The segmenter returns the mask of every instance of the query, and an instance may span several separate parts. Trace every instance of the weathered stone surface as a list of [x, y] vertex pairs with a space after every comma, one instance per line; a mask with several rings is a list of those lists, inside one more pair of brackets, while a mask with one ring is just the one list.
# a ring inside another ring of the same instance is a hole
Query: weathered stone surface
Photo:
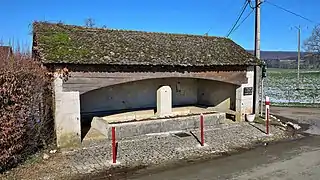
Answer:
[[101, 133], [107, 138], [108, 138], [109, 130], [109, 125], [107, 121], [100, 117], [94, 117], [91, 123], [91, 128], [93, 128], [97, 130]]
[[54, 90], [54, 120], [57, 146], [61, 148], [76, 147], [81, 144], [81, 137], [80, 116], [80, 96], [79, 92], [64, 92], [62, 87], [63, 81], [60, 77], [59, 74], [55, 73], [54, 76], [53, 86]]
[[247, 114], [251, 114], [253, 111], [253, 96], [254, 90], [253, 92], [252, 90], [252, 94], [245, 94], [244, 92], [244, 88], [252, 88], [252, 89], [253, 91], [254, 82], [254, 74], [253, 67], [248, 67], [247, 71], [247, 75], [248, 82], [237, 87], [236, 92], [236, 120], [239, 121], [244, 121], [245, 119], [245, 115]]
[[[240, 70], [228, 71], [212, 71], [202, 70], [202, 72], [189, 72], [187, 71], [183, 72], [179, 72], [179, 69], [173, 72], [160, 72], [162, 71], [155, 72], [149, 69], [149, 72], [139, 72], [139, 70], [131, 69], [135, 72], [122, 72], [121, 68], [118, 72], [96, 72], [96, 69], [89, 72], [83, 67], [83, 71], [79, 72], [73, 70], [71, 65], [67, 67], [70, 68], [70, 76], [66, 82], [64, 82], [63, 87], [63, 91], [80, 91], [80, 94], [96, 89], [103, 88], [103, 87], [143, 80], [154, 80], [167, 78], [166, 79], [172, 78], [171, 79], [175, 80], [179, 78], [180, 82], [181, 80], [190, 78], [202, 80], [213, 80], [210, 82], [216, 82], [222, 84], [223, 82], [227, 84], [234, 85], [239, 85], [247, 83], [246, 73], [245, 69]], [[106, 70], [110, 69], [110, 67], [105, 67]], [[219, 86], [215, 86], [216, 89]]]
[[[116, 127], [116, 135], [118, 139], [128, 138], [147, 134], [167, 132], [170, 131], [180, 131], [182, 130], [198, 128], [200, 123], [199, 119], [199, 115], [195, 115], [193, 116], [179, 117], [175, 118], [161, 119], [148, 120], [136, 122], [130, 122], [113, 124], [109, 124], [102, 118], [94, 118], [92, 122], [91, 127], [98, 130], [105, 135], [107, 139], [111, 139], [111, 126]], [[204, 117], [205, 127], [209, 127], [217, 125], [222, 124], [225, 119], [225, 113], [215, 113], [213, 114], [205, 114]]]
[[57, 142], [57, 146], [60, 147], [75, 147], [80, 145], [81, 143], [81, 139], [80, 116], [80, 99], [79, 92], [61, 92], [55, 94], [55, 126]]
[[163, 117], [170, 116], [172, 113], [172, 91], [170, 86], [161, 86], [157, 91], [157, 114], [159, 117]]

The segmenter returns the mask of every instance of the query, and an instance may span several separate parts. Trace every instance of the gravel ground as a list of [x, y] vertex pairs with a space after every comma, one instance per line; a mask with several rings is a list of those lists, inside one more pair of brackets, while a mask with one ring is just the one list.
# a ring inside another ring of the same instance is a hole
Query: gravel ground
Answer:
[[[118, 142], [117, 164], [112, 164], [111, 141], [100, 141], [92, 142], [81, 148], [71, 151], [67, 151], [59, 152], [53, 155], [47, 160], [42, 160], [36, 163], [24, 165], [11, 171], [4, 175], [0, 176], [0, 178], [25, 179], [68, 179], [67, 177], [80, 177], [82, 175], [92, 174], [86, 177], [94, 177], [95, 173], [103, 171], [108, 176], [112, 177], [112, 173], [108, 174], [107, 170], [113, 169], [132, 168], [140, 168], [148, 166], [162, 166], [181, 161], [186, 160], [201, 158], [211, 157], [215, 155], [222, 155], [227, 152], [233, 151], [239, 148], [250, 147], [258, 143], [291, 138], [291, 135], [278, 127], [272, 126], [270, 130], [271, 134], [269, 137], [263, 132], [266, 126], [259, 124], [251, 125], [247, 123], [244, 122], [240, 123], [230, 123], [218, 125], [211, 127], [206, 127], [205, 132], [205, 146], [201, 147], [195, 137], [191, 135], [186, 137], [178, 137], [172, 133], [153, 134], [135, 137], [130, 139], [124, 139]], [[197, 137], [199, 137], [199, 131], [194, 129], [186, 132], [192, 132]]]

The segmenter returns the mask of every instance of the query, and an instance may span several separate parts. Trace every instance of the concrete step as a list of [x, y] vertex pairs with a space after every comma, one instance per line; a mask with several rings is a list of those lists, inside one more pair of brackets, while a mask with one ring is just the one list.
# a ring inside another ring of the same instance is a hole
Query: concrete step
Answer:
[[[200, 124], [200, 115], [190, 115], [190, 116], [161, 119], [157, 119], [140, 121], [133, 122], [115, 123], [109, 123], [104, 119], [100, 117], [94, 117], [91, 124], [91, 128], [95, 129], [105, 136], [106, 139], [111, 139], [111, 127], [116, 127], [116, 133], [117, 139], [121, 139], [136, 136], [148, 134], [165, 132], [174, 131], [182, 131], [186, 130], [199, 128]], [[226, 119], [226, 113], [210, 113], [208, 114], [204, 114], [204, 123], [205, 127], [208, 126], [214, 126], [219, 124], [223, 124]]]

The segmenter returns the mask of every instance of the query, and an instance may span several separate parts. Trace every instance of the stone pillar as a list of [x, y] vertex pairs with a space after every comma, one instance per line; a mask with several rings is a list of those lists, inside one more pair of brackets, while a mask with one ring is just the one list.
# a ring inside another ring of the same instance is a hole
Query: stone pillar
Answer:
[[161, 86], [157, 91], [157, 115], [161, 117], [163, 117], [168, 116], [172, 114], [172, 91], [170, 86]]
[[248, 67], [247, 70], [246, 74], [248, 81], [246, 84], [243, 84], [236, 89], [236, 119], [237, 121], [241, 121], [245, 120], [245, 114], [251, 114], [253, 111], [253, 93], [254, 75], [254, 71], [253, 67]]
[[238, 88], [237, 86], [236, 93], [236, 113], [235, 117], [236, 115], [235, 120], [237, 121], [241, 121], [242, 119], [243, 114], [242, 107], [242, 98], [243, 100], [242, 94], [243, 94], [242, 92], [243, 88], [244, 87], [240, 86]]
[[80, 97], [79, 92], [63, 92], [62, 87], [62, 83], [63, 83], [62, 79], [56, 76], [54, 82], [54, 117], [56, 137], [57, 146], [63, 148], [76, 147], [81, 145], [81, 136], [80, 115]]

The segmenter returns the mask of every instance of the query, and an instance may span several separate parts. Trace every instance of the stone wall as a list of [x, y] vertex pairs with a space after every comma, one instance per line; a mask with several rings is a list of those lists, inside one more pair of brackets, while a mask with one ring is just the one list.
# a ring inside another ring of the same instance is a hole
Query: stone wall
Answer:
[[[254, 88], [253, 90], [254, 82], [254, 67], [250, 66], [252, 67], [248, 67], [246, 74], [246, 76], [248, 80], [248, 82], [243, 84], [242, 85], [237, 87], [236, 92], [236, 119], [239, 120], [244, 120], [246, 114], [251, 114], [253, 111], [253, 98]], [[251, 94], [250, 92], [251, 89]]]
[[253, 103], [253, 91], [251, 95], [245, 95], [244, 88], [249, 88], [253, 87], [254, 83], [254, 71], [253, 67], [249, 67], [247, 71], [247, 74], [248, 82], [241, 85], [242, 89], [242, 108], [244, 113], [247, 114], [252, 113], [253, 109], [252, 105]]
[[218, 109], [225, 110], [235, 110], [235, 106], [236, 92], [237, 85], [217, 81], [203, 80], [199, 80], [198, 83], [198, 103], [204, 105], [210, 106], [214, 106]]
[[159, 79], [153, 79], [137, 81], [109, 86], [91, 91], [88, 92], [81, 95], [80, 99], [81, 103], [81, 113], [90, 113], [108, 111], [113, 111], [131, 109], [155, 108], [157, 104], [156, 99], [156, 93], [159, 87], [165, 85], [170, 86], [172, 90], [172, 103], [173, 107], [178, 106], [194, 105], [217, 106], [222, 110], [227, 110], [231, 109], [235, 110], [236, 85], [234, 85], [227, 83], [209, 80], [190, 78], [163, 78]]
[[156, 93], [159, 87], [163, 85], [167, 85], [171, 87], [172, 91], [172, 98], [173, 106], [181, 105], [186, 104], [197, 104], [197, 79], [181, 78], [167, 78], [163, 79], [154, 79], [137, 81], [109, 86], [94, 90], [81, 95], [80, 102], [81, 100], [81, 112], [85, 113], [88, 112], [107, 111], [111, 111], [127, 109], [131, 109], [152, 108], [156, 107]]
[[154, 79], [165, 78], [193, 78], [211, 80], [224, 82], [232, 84], [240, 85], [247, 82], [246, 73], [243, 69], [243, 71], [214, 71], [192, 72], [139, 72], [89, 72], [82, 71], [80, 72], [76, 71], [76, 72], [71, 71], [69, 74], [70, 76], [67, 81], [63, 85], [63, 91], [79, 91], [81, 94], [97, 89], [118, 84], [134, 82], [134, 81]]
[[55, 123], [58, 146], [62, 147], [75, 146], [81, 142], [80, 114], [93, 113], [102, 112], [129, 111], [135, 109], [148, 108], [152, 108], [156, 109], [157, 90], [162, 86], [170, 86], [172, 90], [172, 106], [198, 105], [215, 106], [221, 110], [236, 110], [236, 120], [244, 120], [245, 114], [252, 113], [253, 98], [253, 94], [247, 94], [244, 92], [253, 87], [253, 67], [249, 67], [246, 71], [225, 71], [221, 72], [217, 71], [213, 72], [154, 72], [152, 76], [152, 72], [117, 72], [113, 73], [109, 72], [71, 72], [68, 80], [64, 82], [57, 76], [54, 81], [55, 97]]

